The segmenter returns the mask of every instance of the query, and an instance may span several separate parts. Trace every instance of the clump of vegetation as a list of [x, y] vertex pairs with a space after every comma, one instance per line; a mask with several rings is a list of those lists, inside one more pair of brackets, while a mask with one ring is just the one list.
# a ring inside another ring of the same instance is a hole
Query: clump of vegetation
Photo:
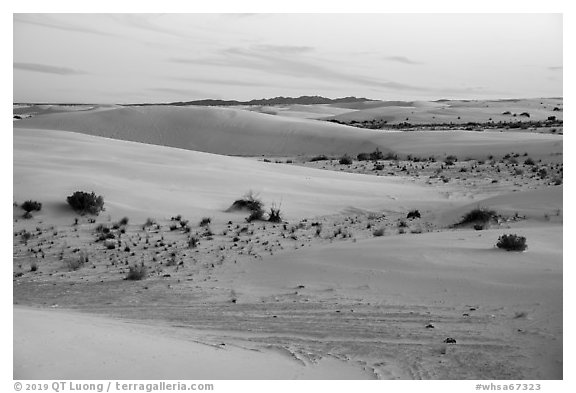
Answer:
[[129, 267], [129, 271], [125, 279], [128, 280], [142, 280], [147, 277], [148, 271], [147, 267], [142, 262], [141, 265], [136, 265]]
[[325, 161], [330, 159], [325, 155], [320, 155], [318, 156], [313, 157], [308, 161], [312, 162], [319, 161]]
[[459, 224], [461, 225], [470, 224], [486, 224], [491, 220], [497, 218], [497, 214], [496, 211], [484, 208], [476, 208], [465, 215]]
[[205, 218], [202, 218], [199, 224], [200, 227], [204, 227], [208, 226], [211, 222], [211, 218], [207, 217], [203, 217]]
[[351, 165], [353, 161], [352, 161], [351, 157], [346, 154], [339, 159], [339, 164], [344, 165]]
[[79, 269], [85, 265], [89, 260], [87, 253], [83, 250], [78, 256], [78, 257], [70, 259], [66, 262], [68, 267], [71, 271], [75, 271]]
[[270, 209], [268, 221], [278, 223], [282, 221], [281, 217], [280, 208], [278, 207], [272, 206]]
[[129, 218], [128, 217], [124, 217], [117, 223], [122, 226], [126, 226], [128, 224], [129, 220]]
[[32, 212], [33, 211], [40, 211], [42, 207], [42, 205], [41, 203], [36, 201], [28, 200], [21, 204], [23, 205], [19, 206], [28, 213]]
[[193, 236], [191, 236], [188, 240], [188, 247], [191, 248], [195, 248], [197, 247], [199, 243], [199, 239], [197, 237]]
[[262, 210], [264, 204], [263, 203], [257, 194], [252, 191], [250, 191], [244, 195], [242, 199], [237, 200], [233, 202], [232, 206], [226, 211], [234, 211], [244, 210], [252, 212]]
[[385, 232], [384, 228], [379, 228], [373, 231], [373, 236], [375, 237], [379, 237], [383, 236]]
[[527, 247], [526, 242], [526, 238], [522, 236], [519, 236], [515, 234], [505, 234], [500, 236], [496, 245], [499, 248], [504, 249], [508, 251], [524, 251]]
[[528, 165], [532, 166], [536, 164], [535, 163], [533, 159], [532, 158], [528, 158], [524, 161], [524, 165]]
[[421, 215], [419, 211], [419, 210], [411, 210], [407, 215], [407, 219], [421, 218]]
[[102, 211], [104, 210], [104, 200], [102, 196], [98, 196], [93, 192], [89, 193], [81, 191], [76, 191], [72, 195], [67, 197], [67, 201], [70, 206], [77, 212], [83, 215], [86, 214], [98, 215]]

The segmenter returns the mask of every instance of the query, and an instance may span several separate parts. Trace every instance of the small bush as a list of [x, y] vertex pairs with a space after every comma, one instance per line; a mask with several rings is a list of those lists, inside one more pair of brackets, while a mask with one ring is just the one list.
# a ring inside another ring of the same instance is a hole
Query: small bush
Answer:
[[414, 211], [410, 211], [407, 215], [407, 219], [421, 218], [421, 215], [419, 211], [420, 210], [412, 210]]
[[370, 159], [374, 161], [381, 160], [385, 157], [384, 156], [382, 152], [377, 148], [376, 149], [374, 152], [370, 153]]
[[130, 267], [128, 273], [126, 277], [126, 280], [142, 280], [147, 277], [148, 271], [148, 270], [146, 266], [145, 266], [143, 262], [140, 266], [136, 265]]
[[482, 208], [477, 208], [467, 213], [463, 218], [460, 224], [469, 224], [484, 223], [488, 223], [492, 219], [497, 217], [496, 211]]
[[236, 200], [232, 205], [227, 211], [236, 211], [240, 210], [255, 211], [262, 210], [264, 204], [256, 193], [250, 191], [244, 195], [242, 199]]
[[126, 226], [128, 224], [129, 220], [129, 218], [128, 217], [124, 217], [117, 223], [122, 226]]
[[197, 238], [198, 237], [192, 236], [188, 239], [188, 247], [191, 248], [196, 248], [199, 242], [199, 239]]
[[308, 161], [312, 162], [319, 161], [325, 161], [330, 159], [325, 155], [320, 155], [318, 156], [313, 157]]
[[66, 262], [68, 267], [71, 271], [75, 271], [79, 269], [85, 265], [88, 261], [88, 256], [86, 252], [82, 251], [77, 258], [70, 259]]
[[357, 155], [357, 160], [360, 161], [369, 161], [370, 159], [370, 154], [368, 153], [361, 153]]
[[340, 158], [339, 160], [339, 164], [344, 165], [351, 165], [353, 161], [352, 160], [346, 153], [345, 155]]
[[280, 208], [272, 207], [270, 208], [270, 209], [268, 221], [278, 223], [282, 221], [281, 217]]
[[27, 212], [36, 211], [40, 211], [42, 207], [42, 205], [41, 203], [36, 201], [29, 200], [22, 203], [21, 208]]
[[379, 237], [383, 236], [385, 232], [384, 228], [380, 228], [373, 231], [373, 236], [375, 237]]
[[67, 201], [70, 206], [77, 212], [81, 214], [90, 214], [97, 215], [104, 210], [104, 200], [102, 196], [98, 196], [93, 192], [89, 193], [81, 191], [77, 191], [72, 195], [67, 197]]
[[500, 236], [496, 245], [499, 248], [504, 249], [508, 251], [524, 251], [527, 247], [526, 242], [526, 238], [522, 236], [519, 236], [515, 234], [506, 234], [501, 236]]
[[204, 227], [208, 226], [211, 222], [211, 218], [207, 217], [203, 217], [205, 218], [202, 218], [199, 224], [200, 227]]
[[535, 165], [535, 163], [533, 159], [532, 158], [528, 158], [524, 161], [524, 165], [531, 165], [529, 166]]

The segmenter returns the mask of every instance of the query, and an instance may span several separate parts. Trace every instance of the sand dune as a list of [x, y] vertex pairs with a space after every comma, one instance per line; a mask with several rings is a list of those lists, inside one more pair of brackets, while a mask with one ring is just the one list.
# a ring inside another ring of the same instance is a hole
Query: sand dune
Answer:
[[484, 158], [489, 154], [497, 156], [512, 152], [526, 152], [536, 159], [562, 153], [562, 136], [546, 134], [451, 131], [426, 131], [402, 133], [377, 131], [339, 125], [320, 121], [267, 115], [237, 109], [206, 107], [131, 107], [127, 108], [101, 108], [97, 110], [72, 113], [59, 113], [22, 120], [15, 123], [15, 128], [31, 128], [70, 131], [111, 138], [220, 154], [237, 155], [269, 155], [282, 156], [323, 154], [336, 155], [347, 153], [353, 155], [362, 152], [371, 152], [377, 147], [384, 152], [391, 151], [402, 154], [410, 154], [422, 156], [454, 154], [459, 157]]
[[14, 200], [39, 199], [46, 205], [41, 214], [59, 220], [71, 220], [64, 198], [77, 190], [95, 191], [105, 197], [107, 213], [113, 216], [122, 214], [144, 219], [149, 216], [168, 217], [178, 214], [195, 217], [206, 215], [228, 217], [223, 211], [249, 190], [259, 192], [266, 203], [280, 205], [289, 219], [336, 213], [348, 208], [376, 209], [407, 204], [412, 201], [442, 202], [445, 198], [433, 189], [407, 184], [400, 179], [350, 174], [256, 161], [252, 159], [225, 156], [115, 140], [59, 131], [17, 129], [14, 132]]
[[[540, 121], [546, 120], [550, 116], [555, 116], [559, 119], [563, 119], [563, 111], [554, 111], [554, 107], [562, 108], [562, 99], [545, 98], [547, 99], [533, 99], [482, 101], [451, 101], [451, 100], [436, 102], [386, 102], [379, 105], [375, 102], [369, 103], [358, 103], [355, 107], [357, 111], [339, 114], [329, 118], [342, 121], [369, 121], [375, 119], [385, 120], [392, 124], [407, 122], [414, 124], [432, 124], [445, 123], [464, 124], [468, 122], [478, 122], [501, 121], [505, 122], [533, 120]], [[524, 112], [530, 113], [530, 118], [517, 117]], [[503, 114], [508, 111], [511, 114]]]
[[228, 155], [276, 155], [337, 154], [350, 153], [373, 150], [376, 146], [373, 140], [377, 133], [370, 130], [363, 130], [325, 122], [303, 119], [275, 116], [229, 108], [205, 107], [125, 107], [79, 113], [62, 113], [22, 120], [16, 123], [15, 127], [59, 130], [70, 131], [118, 139]]

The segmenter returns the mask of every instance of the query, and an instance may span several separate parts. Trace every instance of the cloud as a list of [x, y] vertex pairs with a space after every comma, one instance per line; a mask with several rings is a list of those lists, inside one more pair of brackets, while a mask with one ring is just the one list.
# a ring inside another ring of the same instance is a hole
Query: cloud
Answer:
[[105, 31], [92, 28], [87, 23], [81, 24], [70, 23], [63, 20], [58, 20], [50, 15], [44, 14], [14, 14], [14, 23], [22, 23], [36, 25], [49, 28], [67, 31], [84, 33], [98, 35], [102, 36], [119, 37], [118, 35]]
[[85, 72], [69, 68], [34, 63], [30, 63], [14, 62], [13, 67], [17, 69], [34, 72], [53, 74], [60, 75], [79, 75], [86, 74]]
[[145, 90], [164, 93], [175, 94], [185, 97], [195, 96], [196, 97], [200, 96], [204, 98], [208, 97], [213, 98], [214, 94], [198, 90], [185, 88], [181, 88], [159, 87], [152, 87]]
[[206, 78], [199, 78], [177, 77], [170, 77], [169, 79], [203, 84], [218, 85], [246, 86], [252, 87], [259, 86], [266, 86], [270, 84], [265, 84], [260, 82], [256, 82], [228, 79]]
[[315, 48], [307, 46], [278, 45], [257, 45], [253, 48], [259, 51], [276, 53], [281, 54], [299, 54], [313, 52]]
[[236, 47], [219, 51], [220, 56], [195, 58], [171, 58], [170, 61], [177, 63], [225, 67], [230, 68], [241, 68], [261, 71], [278, 75], [283, 75], [301, 78], [309, 78], [317, 80], [335, 82], [346, 82], [369, 87], [376, 87], [394, 90], [428, 91], [426, 87], [415, 86], [391, 81], [385, 81], [344, 72], [319, 64], [304, 60], [300, 58], [281, 56], [271, 53], [261, 53], [257, 51]]
[[411, 65], [421, 65], [424, 63], [416, 61], [403, 56], [388, 56], [388, 57], [383, 58], [388, 61]]

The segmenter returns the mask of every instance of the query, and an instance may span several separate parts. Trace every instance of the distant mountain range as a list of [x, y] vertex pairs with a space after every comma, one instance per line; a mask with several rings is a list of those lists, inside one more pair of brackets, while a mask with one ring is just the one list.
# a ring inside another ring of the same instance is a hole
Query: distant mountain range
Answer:
[[296, 104], [305, 105], [322, 104], [345, 103], [375, 101], [367, 98], [347, 97], [332, 99], [320, 96], [301, 96], [299, 97], [278, 97], [266, 99], [256, 99], [248, 101], [226, 100], [207, 99], [201, 100], [155, 104], [151, 103], [139, 104], [127, 104], [123, 106], [138, 106], [159, 105], [182, 106], [232, 106], [247, 105], [260, 106], [283, 105]]

